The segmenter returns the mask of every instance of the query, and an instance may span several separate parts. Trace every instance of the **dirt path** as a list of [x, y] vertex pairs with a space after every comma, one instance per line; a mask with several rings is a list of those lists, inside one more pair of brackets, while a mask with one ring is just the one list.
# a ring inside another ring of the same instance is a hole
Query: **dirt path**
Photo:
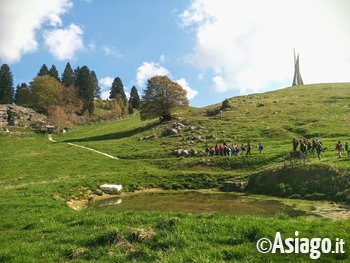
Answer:
[[79, 145], [72, 143], [68, 143], [69, 145], [79, 147], [87, 150], [92, 151], [99, 154], [103, 155], [109, 158], [118, 160], [119, 158], [116, 157], [108, 154], [106, 153], [101, 152], [91, 148], [80, 145]]

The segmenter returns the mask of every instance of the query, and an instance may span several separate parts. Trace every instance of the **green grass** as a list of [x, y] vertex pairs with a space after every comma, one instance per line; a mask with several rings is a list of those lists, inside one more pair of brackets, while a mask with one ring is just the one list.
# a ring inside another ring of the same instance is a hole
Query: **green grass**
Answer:
[[[202, 110], [215, 108], [219, 105], [200, 109], [194, 108], [178, 111], [181, 121], [188, 120], [195, 130], [182, 131], [176, 136], [162, 136], [163, 130], [171, 125], [170, 123], [157, 124], [153, 121], [141, 122], [138, 115], [117, 121], [104, 121], [88, 125], [76, 127], [65, 134], [53, 135], [59, 143], [50, 143], [44, 135], [31, 133], [25, 130], [17, 130], [24, 133], [0, 134], [0, 262], [80, 262], [84, 261], [101, 262], [222, 262], [227, 261], [258, 262], [299, 262], [308, 261], [308, 255], [283, 255], [259, 254], [255, 248], [255, 242], [261, 237], [272, 237], [277, 230], [291, 237], [296, 229], [305, 237], [339, 237], [344, 239], [348, 250], [350, 241], [349, 220], [337, 222], [319, 219], [301, 218], [292, 218], [282, 215], [270, 218], [249, 216], [234, 217], [216, 214], [203, 214], [152, 212], [137, 212], [117, 213], [113, 211], [98, 213], [93, 209], [74, 211], [64, 203], [73, 198], [81, 198], [91, 193], [97, 193], [98, 186], [103, 183], [122, 183], [126, 192], [142, 188], [185, 189], [196, 189], [218, 187], [227, 179], [236, 178], [247, 179], [254, 178], [257, 186], [251, 191], [284, 196], [298, 194], [306, 198], [319, 196], [311, 194], [325, 194], [324, 198], [336, 199], [341, 195], [346, 199], [349, 182], [349, 159], [338, 160], [334, 148], [337, 140], [350, 141], [348, 117], [350, 112], [350, 84], [324, 84], [297, 87], [229, 99], [232, 109], [221, 114], [209, 117]], [[178, 158], [171, 155], [172, 150], [178, 148], [195, 149], [203, 152], [206, 145], [213, 145], [224, 141], [231, 143], [252, 143], [254, 148], [252, 157], [208, 157], [204, 155], [188, 158]], [[296, 164], [283, 169], [285, 156], [291, 149], [291, 138], [315, 137], [323, 141], [326, 149], [320, 162], [316, 157], [310, 157], [305, 166]], [[156, 236], [142, 241], [130, 238], [138, 228], [152, 229]], [[67, 141], [93, 148], [120, 158], [116, 160], [73, 146], [68, 146]], [[322, 255], [325, 262], [338, 260], [349, 261], [349, 255]], [[323, 183], [319, 188], [305, 188], [305, 184], [297, 184], [307, 180]], [[258, 155], [256, 147], [260, 141], [265, 145], [263, 155]], [[188, 138], [199, 134], [205, 141], [199, 142]], [[315, 170], [302, 176], [299, 171]], [[153, 135], [152, 139], [140, 140], [146, 136]], [[213, 135], [218, 139], [204, 139]], [[272, 184], [275, 191], [268, 191]]]

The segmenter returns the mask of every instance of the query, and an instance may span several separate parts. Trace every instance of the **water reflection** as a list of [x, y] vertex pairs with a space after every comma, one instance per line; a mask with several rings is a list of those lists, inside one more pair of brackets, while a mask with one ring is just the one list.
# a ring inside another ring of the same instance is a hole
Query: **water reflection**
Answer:
[[102, 203], [98, 205], [102, 206], [112, 206], [117, 205], [121, 203], [122, 203], [122, 199], [108, 199], [108, 203], [107, 201], [101, 202]]
[[96, 209], [105, 210], [105, 209], [123, 212], [126, 211], [165, 211], [203, 213], [217, 212], [218, 213], [238, 215], [248, 214], [255, 215], [274, 215], [282, 213], [291, 216], [296, 216], [304, 214], [302, 211], [296, 210], [289, 206], [285, 205], [278, 201], [274, 200], [261, 200], [252, 198], [248, 196], [244, 196], [230, 193], [206, 193], [195, 191], [180, 191], [178, 192], [161, 192], [136, 194], [128, 196], [111, 199], [97, 201], [91, 205]]

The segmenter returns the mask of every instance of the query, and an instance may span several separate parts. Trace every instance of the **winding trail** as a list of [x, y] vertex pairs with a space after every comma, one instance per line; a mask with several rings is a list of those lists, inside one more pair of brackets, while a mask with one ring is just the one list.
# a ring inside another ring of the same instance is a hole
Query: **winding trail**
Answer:
[[91, 148], [76, 144], [72, 143], [68, 143], [69, 145], [78, 147], [88, 150], [92, 151], [99, 154], [103, 155], [112, 159], [114, 159], [118, 160], [119, 158], [116, 157], [108, 154], [106, 153], [101, 152]]

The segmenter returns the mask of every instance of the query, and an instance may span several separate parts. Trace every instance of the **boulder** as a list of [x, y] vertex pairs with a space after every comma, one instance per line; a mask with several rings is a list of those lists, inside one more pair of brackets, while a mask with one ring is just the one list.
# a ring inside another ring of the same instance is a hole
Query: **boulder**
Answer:
[[114, 184], [102, 184], [104, 185], [100, 185], [99, 187], [104, 193], [111, 194], [115, 194], [119, 193], [122, 189], [122, 185]]
[[174, 135], [178, 134], [179, 130], [174, 128], [168, 128], [164, 130], [163, 135]]
[[202, 139], [200, 135], [192, 135], [189, 139], [189, 140], [200, 141]]
[[245, 189], [247, 185], [247, 181], [225, 181], [220, 188], [220, 190], [225, 192], [234, 191], [243, 192]]
[[198, 151], [191, 149], [190, 150], [184, 149], [176, 149], [172, 151], [172, 154], [179, 157], [185, 157], [196, 156], [198, 155]]
[[180, 130], [185, 127], [185, 125], [179, 122], [174, 122], [172, 126], [172, 128], [179, 130]]

